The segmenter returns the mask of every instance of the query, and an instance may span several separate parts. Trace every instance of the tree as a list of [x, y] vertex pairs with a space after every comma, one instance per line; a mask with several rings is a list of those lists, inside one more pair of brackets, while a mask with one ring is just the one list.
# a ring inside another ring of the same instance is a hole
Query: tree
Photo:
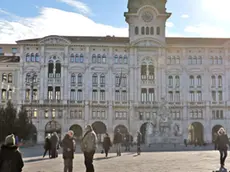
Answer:
[[15, 130], [15, 126], [16, 128], [15, 124], [16, 122], [17, 112], [16, 107], [15, 109], [13, 105], [10, 100], [9, 102], [8, 100], [6, 108], [4, 110], [4, 116], [5, 122], [7, 126], [6, 125], [6, 130], [8, 133], [6, 134], [12, 134]]
[[4, 108], [1, 107], [0, 110], [0, 142], [3, 141], [4, 141], [5, 136], [5, 132], [6, 130], [5, 131], [6, 125], [4, 117], [5, 115], [4, 116], [5, 111], [4, 113]]
[[21, 108], [18, 114], [17, 124], [15, 125], [17, 125], [17, 129], [19, 138], [21, 138], [25, 140], [26, 139], [29, 137], [31, 125], [29, 121], [28, 115], [26, 110], [22, 105]]

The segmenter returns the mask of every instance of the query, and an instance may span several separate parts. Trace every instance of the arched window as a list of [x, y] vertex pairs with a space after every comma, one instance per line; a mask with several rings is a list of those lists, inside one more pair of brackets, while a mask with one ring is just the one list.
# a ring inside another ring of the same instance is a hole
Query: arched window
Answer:
[[7, 82], [7, 76], [4, 72], [2, 75], [2, 82]]
[[190, 78], [190, 86], [194, 86], [194, 76], [191, 75]]
[[99, 53], [97, 56], [97, 63], [101, 63], [101, 55]]
[[124, 55], [124, 64], [127, 64], [128, 63], [128, 59], [127, 55]]
[[212, 76], [211, 77], [211, 84], [212, 86], [216, 86], [216, 79], [214, 75]]
[[92, 82], [93, 86], [97, 86], [98, 84], [98, 77], [96, 73], [94, 74], [93, 74], [92, 78]]
[[94, 53], [92, 56], [92, 63], [96, 63], [97, 61], [96, 55]]
[[50, 60], [48, 64], [48, 76], [49, 78], [53, 77], [54, 68], [54, 64], [52, 60]]
[[118, 87], [120, 83], [120, 75], [117, 74], [115, 77], [115, 83], [116, 87]]
[[180, 78], [181, 77], [177, 76], [175, 78], [176, 84], [175, 82], [177, 88], [178, 87], [180, 86]]
[[154, 27], [151, 27], [150, 30], [150, 34], [153, 35], [154, 35]]
[[137, 27], [135, 27], [135, 34], [138, 35], [139, 33], [139, 28]]
[[76, 83], [76, 78], [74, 73], [72, 74], [71, 75], [71, 83]]
[[149, 27], [146, 27], [146, 35], [149, 35]]
[[10, 72], [8, 75], [8, 83], [12, 83], [12, 74]]
[[148, 68], [149, 73], [147, 74], [149, 74], [148, 79], [150, 80], [154, 80], [155, 76], [155, 70], [153, 65], [149, 65]]
[[26, 75], [26, 83], [29, 83], [30, 81], [30, 74], [28, 72]]
[[30, 58], [30, 54], [28, 52], [26, 55], [26, 62], [30, 62], [32, 60]]
[[141, 78], [142, 80], [146, 80], [147, 78], [147, 64], [143, 63], [141, 66]]
[[80, 54], [80, 63], [83, 63], [84, 61], [84, 55], [82, 54]]
[[222, 85], [222, 76], [220, 74], [218, 77], [218, 86], [221, 87]]
[[173, 85], [173, 78], [174, 77], [170, 76], [168, 78], [168, 83], [171, 88]]
[[37, 52], [35, 55], [35, 61], [38, 62], [39, 62], [39, 54]]
[[83, 81], [83, 78], [81, 73], [79, 73], [78, 76], [77, 80], [78, 84], [78, 85], [82, 85]]
[[141, 30], [141, 34], [144, 35], [145, 35], [145, 27], [142, 27]]
[[100, 76], [100, 85], [103, 86], [105, 85], [105, 76], [106, 75], [102, 74]]
[[157, 27], [157, 35], [160, 35], [160, 27]]
[[61, 65], [60, 61], [56, 61], [55, 68], [56, 69], [55, 72], [55, 77], [56, 77], [60, 78], [61, 76]]
[[114, 60], [117, 65], [118, 61], [118, 56], [116, 55], [115, 54], [114, 59]]
[[78, 54], [75, 54], [75, 62], [78, 63], [80, 62], [80, 58]]
[[71, 54], [70, 58], [70, 62], [73, 63], [75, 61], [75, 57], [74, 54]]
[[34, 62], [35, 62], [35, 58], [34, 53], [31, 53], [31, 61]]
[[125, 74], [122, 76], [121, 85], [124, 87], [128, 86], [127, 85], [127, 76]]
[[119, 63], [122, 64], [123, 62], [123, 58], [121, 54], [119, 57]]
[[197, 86], [202, 86], [202, 79], [200, 75], [198, 75], [197, 78]]
[[102, 59], [102, 63], [104, 63], [105, 65], [106, 61], [106, 56], [107, 55], [103, 54]]

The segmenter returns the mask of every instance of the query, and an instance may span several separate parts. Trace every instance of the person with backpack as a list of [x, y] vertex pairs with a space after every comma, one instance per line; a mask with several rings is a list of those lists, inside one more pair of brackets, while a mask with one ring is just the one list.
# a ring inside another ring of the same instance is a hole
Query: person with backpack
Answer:
[[8, 135], [5, 139], [5, 143], [1, 146], [0, 155], [0, 172], [22, 172], [22, 168], [24, 167], [24, 163], [22, 159], [21, 153], [20, 153], [18, 148], [16, 145], [15, 141], [15, 137], [12, 133], [11, 135]]
[[218, 133], [217, 138], [215, 142], [216, 146], [220, 153], [220, 165], [221, 167], [219, 168], [224, 168], [225, 162], [226, 157], [227, 159], [227, 153], [229, 145], [229, 140], [225, 130], [224, 131], [224, 127], [223, 129], [222, 127], [218, 130], [217, 135]]

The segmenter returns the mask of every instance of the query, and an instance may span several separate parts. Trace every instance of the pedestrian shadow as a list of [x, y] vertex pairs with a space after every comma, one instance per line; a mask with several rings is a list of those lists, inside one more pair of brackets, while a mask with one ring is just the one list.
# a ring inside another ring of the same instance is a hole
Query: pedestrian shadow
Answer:
[[49, 158], [35, 158], [37, 159], [33, 159], [25, 160], [24, 163], [28, 163], [33, 162], [43, 161], [50, 160]]
[[138, 154], [132, 156], [135, 157], [139, 156], [141, 155], [136, 155]]
[[111, 156], [107, 157], [100, 157], [93, 159], [96, 161], [104, 160], [109, 159], [116, 158], [118, 156]]

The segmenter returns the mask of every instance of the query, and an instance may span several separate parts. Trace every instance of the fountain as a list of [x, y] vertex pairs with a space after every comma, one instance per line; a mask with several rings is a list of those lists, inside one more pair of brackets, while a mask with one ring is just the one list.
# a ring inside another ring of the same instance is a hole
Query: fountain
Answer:
[[163, 98], [162, 97], [162, 102], [160, 105], [156, 116], [155, 116], [153, 121], [149, 121], [146, 128], [146, 144], [151, 145], [149, 144], [164, 143], [179, 143], [183, 140], [181, 131], [179, 130], [181, 129], [180, 124], [176, 123], [172, 120], [169, 108], [167, 107], [167, 103], [165, 99]]

